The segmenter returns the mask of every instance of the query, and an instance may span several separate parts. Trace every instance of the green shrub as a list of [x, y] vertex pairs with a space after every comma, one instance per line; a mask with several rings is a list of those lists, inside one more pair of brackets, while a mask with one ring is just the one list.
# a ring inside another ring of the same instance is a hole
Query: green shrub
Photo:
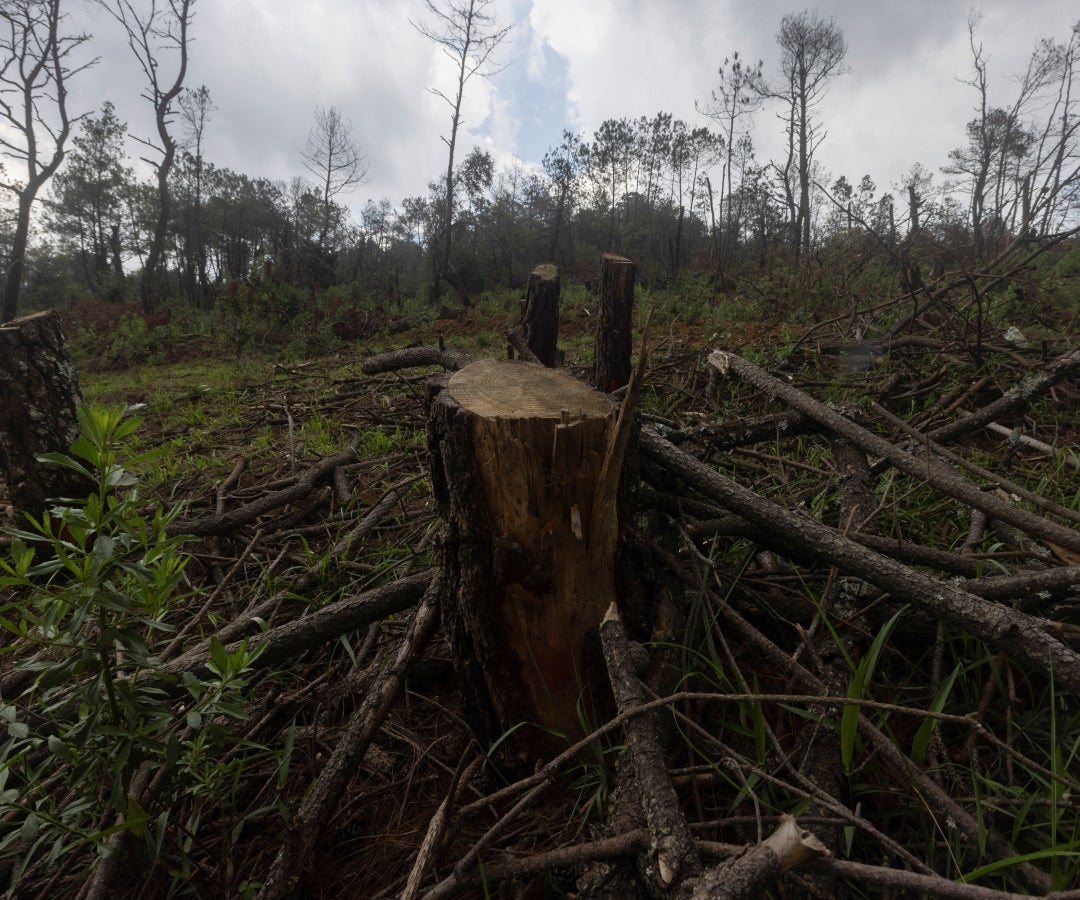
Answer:
[[[82, 474], [95, 488], [84, 500], [58, 500], [50, 511], [25, 529], [4, 529], [13, 540], [8, 560], [0, 559], [0, 627], [9, 634], [5, 652], [19, 656], [14, 665], [28, 676], [30, 688], [0, 703], [0, 724], [5, 729], [0, 747], [0, 861], [11, 868], [10, 888], [16, 891], [22, 878], [51, 869], [71, 853], [104, 845], [118, 828], [144, 838], [152, 852], [160, 847], [176, 793], [196, 770], [207, 781], [228, 742], [223, 723], [243, 716], [244, 672], [255, 657], [243, 646], [231, 655], [220, 643], [213, 645], [209, 678], [187, 673], [179, 685], [160, 671], [160, 643], [174, 629], [169, 620], [182, 596], [180, 590], [187, 557], [181, 548], [187, 539], [168, 530], [182, 509], [148, 508], [129, 469], [144, 457], [123, 459], [121, 446], [141, 422], [126, 416], [124, 408], [82, 407], [79, 412], [80, 434], [68, 455], [52, 454], [42, 458]], [[165, 811], [152, 817], [133, 782], [144, 766], [156, 774], [168, 773], [156, 798]], [[86, 865], [94, 866], [99, 854], [89, 852]]]

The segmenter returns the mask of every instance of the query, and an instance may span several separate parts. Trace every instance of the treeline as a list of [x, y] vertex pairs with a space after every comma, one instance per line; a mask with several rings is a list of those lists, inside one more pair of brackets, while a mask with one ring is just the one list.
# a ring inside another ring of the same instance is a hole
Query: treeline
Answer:
[[[521, 286], [535, 262], [554, 261], [573, 278], [590, 275], [600, 251], [633, 257], [644, 281], [661, 285], [694, 275], [718, 292], [731, 289], [740, 275], [781, 263], [809, 265], [836, 248], [880, 255], [894, 266], [905, 288], [914, 289], [938, 271], [987, 261], [1018, 241], [1059, 239], [1075, 230], [1080, 212], [1080, 149], [1076, 75], [1080, 22], [1065, 42], [1040, 42], [1008, 105], [996, 105], [988, 90], [986, 61], [971, 19], [972, 85], [979, 115], [963, 127], [941, 177], [917, 163], [886, 190], [867, 177], [831, 176], [817, 157], [826, 132], [817, 107], [831, 79], [844, 75], [845, 40], [836, 23], [803, 13], [784, 17], [778, 37], [781, 63], [774, 79], [735, 56], [723, 62], [710, 100], [698, 107], [709, 127], [684, 122], [668, 113], [605, 120], [592, 135], [565, 133], [539, 164], [497, 168], [490, 154], [475, 148], [453, 166], [451, 191], [444, 176], [431, 181], [426, 195], [368, 202], [356, 218], [343, 200], [362, 177], [364, 160], [336, 109], [320, 110], [303, 161], [312, 178], [273, 181], [215, 166], [202, 152], [203, 136], [213, 125], [213, 105], [207, 88], [180, 91], [175, 103], [183, 128], [164, 184], [138, 179], [126, 154], [126, 128], [110, 102], [75, 126], [63, 163], [38, 198], [37, 237], [29, 244], [21, 273], [10, 265], [18, 249], [14, 213], [0, 232], [3, 271], [20, 279], [22, 309], [74, 303], [82, 298], [142, 302], [148, 313], [167, 297], [211, 309], [224, 293], [256, 280], [310, 291], [346, 285], [352, 297], [396, 300], [425, 295], [440, 246], [451, 247], [448, 265], [459, 299], [496, 287]], [[764, 107], [779, 112], [788, 142], [786, 159], [764, 161], [755, 157], [753, 115]], [[335, 183], [332, 159], [352, 153], [350, 179]], [[139, 290], [153, 258], [154, 293]], [[151, 252], [162, 221], [164, 230], [161, 254]]]

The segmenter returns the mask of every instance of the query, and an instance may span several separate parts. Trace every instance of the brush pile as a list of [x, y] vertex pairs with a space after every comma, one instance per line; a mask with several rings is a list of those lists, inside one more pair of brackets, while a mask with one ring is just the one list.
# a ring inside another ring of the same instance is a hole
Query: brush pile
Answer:
[[[1059, 338], [1027, 339], [1018, 331], [970, 338], [958, 322], [915, 319], [881, 339], [856, 342], [835, 322], [783, 338], [743, 332], [703, 340], [674, 330], [653, 344], [640, 400], [636, 489], [619, 550], [634, 568], [648, 621], [624, 621], [614, 609], [599, 634], [610, 683], [610, 715], [564, 752], [525, 772], [509, 747], [476, 746], [440, 625], [439, 520], [431, 497], [424, 434], [426, 381], [472, 357], [437, 345], [356, 358], [330, 375], [315, 365], [279, 369], [268, 392], [252, 393], [238, 422], [191, 435], [188, 456], [228, 447], [231, 471], [189, 469], [154, 491], [167, 509], [184, 506], [152, 532], [187, 558], [166, 607], [145, 613], [141, 650], [107, 641], [111, 606], [68, 644], [30, 638], [45, 624], [19, 576], [0, 580], [5, 632], [0, 685], [7, 735], [0, 761], [0, 863], [12, 896], [477, 897], [679, 897], [925, 895], [945, 897], [1078, 896], [1080, 821], [1080, 352]], [[152, 722], [92, 713], [88, 700], [118, 686], [134, 699], [113, 709], [157, 711]], [[102, 642], [59, 683], [47, 677], [49, 664]], [[94, 557], [94, 541], [75, 534], [60, 555]], [[103, 753], [95, 734], [114, 735], [129, 756]], [[321, 454], [310, 436], [325, 422], [336, 423]], [[56, 572], [36, 574], [41, 591], [61, 591]], [[152, 503], [141, 497], [130, 517], [153, 521]]]

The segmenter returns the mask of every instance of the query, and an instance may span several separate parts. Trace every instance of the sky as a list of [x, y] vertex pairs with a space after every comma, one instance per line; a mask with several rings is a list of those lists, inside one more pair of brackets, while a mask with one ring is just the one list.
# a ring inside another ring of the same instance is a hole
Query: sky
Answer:
[[[886, 191], [917, 161], [940, 176], [949, 150], [964, 143], [964, 124], [973, 118], [977, 95], [966, 83], [973, 69], [967, 22], [973, 7], [983, 14], [976, 36], [988, 63], [991, 104], [1006, 106], [1039, 38], [1066, 40], [1080, 13], [1076, 0], [902, 0], [824, 0], [812, 5], [764, 0], [494, 0], [488, 10], [513, 30], [493, 58], [503, 69], [489, 79], [474, 78], [467, 86], [457, 159], [476, 145], [490, 152], [499, 166], [537, 165], [568, 129], [590, 138], [603, 120], [668, 112], [693, 127], [711, 124], [695, 108], [708, 102], [720, 64], [736, 50], [745, 61], [762, 60], [767, 78], [780, 71], [776, 35], [783, 14], [807, 9], [835, 22], [847, 38], [846, 73], [834, 79], [818, 111], [827, 133], [816, 157], [833, 178], [843, 174], [854, 184], [866, 173]], [[213, 164], [255, 177], [286, 181], [304, 173], [301, 156], [317, 107], [337, 106], [368, 160], [367, 180], [344, 200], [357, 212], [369, 200], [387, 200], [397, 209], [406, 197], [421, 195], [445, 167], [450, 108], [431, 88], [453, 95], [456, 72], [443, 50], [421, 35], [412, 24], [434, 21], [422, 0], [196, 0], [186, 86], [208, 86], [215, 108], [206, 130], [203, 155]], [[99, 61], [70, 82], [70, 112], [95, 112], [109, 99], [132, 136], [152, 137], [154, 124], [143, 81], [119, 26], [89, 0], [69, 0], [68, 30], [93, 35], [78, 52]], [[784, 126], [768, 107], [756, 114], [753, 135], [759, 161], [781, 157]], [[159, 71], [170, 77], [176, 62], [163, 56]], [[148, 152], [132, 140], [129, 150], [133, 159]]]

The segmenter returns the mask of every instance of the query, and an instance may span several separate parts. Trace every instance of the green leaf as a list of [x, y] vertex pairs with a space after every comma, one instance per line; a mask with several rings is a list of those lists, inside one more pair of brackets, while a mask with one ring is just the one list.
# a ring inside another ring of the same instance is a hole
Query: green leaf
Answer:
[[203, 719], [202, 715], [197, 709], [192, 709], [187, 713], [186, 720], [189, 727], [196, 730], [201, 727]]
[[[923, 765], [925, 757], [936, 722], [934, 718], [926, 718], [922, 722], [913, 739], [911, 751], [911, 758], [917, 765]], [[944, 707], [956, 679], [962, 667], [958, 664], [942, 685], [930, 706], [929, 711], [936, 713], [940, 713]]]
[[30, 812], [25, 818], [19, 831], [21, 840], [28, 841], [36, 834], [41, 824], [41, 819], [36, 813]]
[[125, 818], [125, 825], [127, 829], [140, 838], [145, 835], [146, 828], [147, 814], [143, 808], [133, 796], [128, 795], [127, 799], [128, 803]]
[[122, 411], [123, 418], [115, 427], [113, 435], [113, 441], [119, 441], [125, 439], [141, 426], [144, 420], [138, 416], [128, 414], [128, 410], [132, 407], [127, 407]]
[[220, 677], [225, 678], [228, 671], [229, 661], [229, 655], [220, 639], [216, 635], [211, 637], [210, 642], [211, 663], [209, 667], [212, 671]]
[[235, 703], [223, 701], [219, 701], [214, 706], [216, 712], [242, 722], [248, 718], [248, 713], [245, 708]]
[[1080, 850], [1074, 848], [1080, 847], [1080, 841], [1040, 850], [995, 861], [972, 871], [963, 877], [963, 883], [970, 883], [987, 875], [993, 874], [1003, 869], [1024, 863], [1042, 859], [1056, 859], [1066, 857], [1080, 857]]
[[137, 478], [119, 465], [109, 466], [105, 476], [105, 484], [110, 488], [127, 487], [137, 484]]
[[[91, 482], [96, 480], [92, 471], [88, 468], [76, 460], [64, 454], [53, 452], [41, 454], [37, 457], [38, 461], [56, 464], [75, 472], [85, 477]], [[77, 439], [73, 447], [73, 452], [75, 446], [81, 439]]]
[[70, 764], [74, 764], [75, 757], [71, 749], [63, 740], [53, 734], [48, 739], [47, 743], [49, 751], [55, 756]]
[[107, 561], [114, 555], [117, 541], [113, 538], [103, 534], [99, 534], [95, 537], [92, 554], [95, 559], [100, 563]]
[[[898, 619], [907, 610], [905, 605], [899, 609], [881, 629], [867, 652], [860, 661], [849, 684], [847, 694], [849, 699], [864, 699], [867, 686], [871, 682], [878, 659]], [[857, 705], [845, 705], [841, 720], [841, 759], [846, 774], [851, 774], [860, 710]]]

